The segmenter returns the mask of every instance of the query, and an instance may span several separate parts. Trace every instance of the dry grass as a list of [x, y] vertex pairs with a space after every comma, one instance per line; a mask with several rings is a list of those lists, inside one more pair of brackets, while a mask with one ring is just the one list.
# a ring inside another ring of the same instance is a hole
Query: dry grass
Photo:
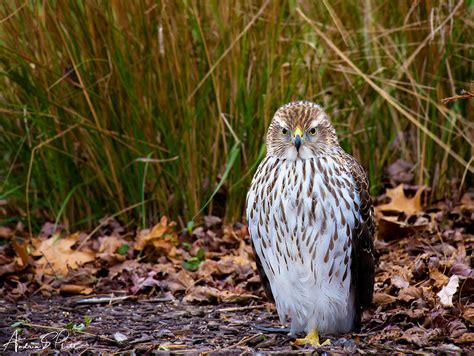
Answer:
[[18, 216], [4, 222], [29, 221], [35, 231], [46, 218], [71, 227], [78, 225], [94, 225], [102, 216], [124, 212], [118, 216], [132, 223], [146, 225], [164, 213], [185, 223], [205, 212], [240, 219], [246, 190], [258, 160], [264, 155], [263, 135], [275, 109], [292, 99], [310, 99], [325, 106], [337, 128], [343, 147], [358, 157], [368, 169], [374, 193], [380, 192], [384, 167], [401, 157], [411, 163], [416, 176], [414, 183], [432, 185], [436, 197], [450, 194], [472, 183], [474, 135], [472, 97], [443, 104], [440, 99], [458, 94], [464, 89], [472, 92], [474, 22], [472, 1], [394, 2], [366, 0], [362, 2], [332, 1], [237, 1], [87, 1], [3, 2], [0, 6], [0, 141], [2, 152], [0, 196]]

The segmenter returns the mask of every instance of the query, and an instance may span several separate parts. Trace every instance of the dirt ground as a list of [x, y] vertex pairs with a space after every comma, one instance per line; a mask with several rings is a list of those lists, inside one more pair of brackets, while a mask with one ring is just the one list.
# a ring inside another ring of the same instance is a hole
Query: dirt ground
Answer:
[[[471, 348], [461, 348], [450, 343], [434, 342], [432, 346], [417, 348], [406, 341], [401, 343], [397, 338], [381, 344], [379, 338], [383, 325], [373, 329], [363, 328], [363, 333], [324, 337], [331, 340], [332, 345], [316, 350], [310, 347], [301, 347], [293, 344], [294, 338], [290, 337], [284, 329], [276, 330], [279, 324], [273, 306], [267, 303], [256, 303], [246, 306], [236, 304], [202, 305], [189, 304], [176, 300], [169, 301], [157, 299], [133, 299], [105, 304], [80, 304], [86, 299], [75, 297], [57, 297], [47, 300], [38, 297], [21, 301], [15, 304], [4, 301], [0, 302], [0, 346], [3, 351], [58, 351], [75, 353], [88, 351], [109, 353], [128, 352], [148, 352], [189, 354], [214, 353], [236, 354], [262, 352], [274, 354], [285, 353], [304, 354], [317, 353], [380, 353], [397, 352], [401, 353], [426, 352], [473, 352]], [[85, 332], [76, 332], [65, 326], [82, 321], [86, 315], [93, 320]], [[270, 331], [264, 328], [275, 328]], [[17, 323], [17, 328], [11, 326]]]
[[[406, 196], [403, 189], [398, 188], [390, 191], [391, 204], [378, 203], [378, 234], [375, 241], [376, 259], [375, 287], [373, 305], [362, 314], [362, 328], [359, 333], [322, 337], [331, 339], [331, 345], [320, 349], [296, 346], [286, 330], [282, 330], [274, 306], [267, 302], [258, 276], [246, 226], [242, 224], [226, 225], [217, 217], [205, 217], [204, 224], [184, 233], [165, 218], [151, 229], [130, 233], [114, 220], [105, 221], [95, 234], [76, 233], [57, 235], [47, 223], [38, 237], [29, 237], [18, 228], [2, 231], [3, 241], [0, 245], [0, 352], [51, 352], [55, 350], [67, 353], [89, 352], [118, 353], [122, 352], [205, 353], [357, 353], [423, 353], [474, 354], [474, 272], [472, 259], [474, 242], [474, 192], [465, 195], [459, 203], [439, 202], [422, 208], [420, 201]], [[408, 209], [415, 213], [404, 214]]]

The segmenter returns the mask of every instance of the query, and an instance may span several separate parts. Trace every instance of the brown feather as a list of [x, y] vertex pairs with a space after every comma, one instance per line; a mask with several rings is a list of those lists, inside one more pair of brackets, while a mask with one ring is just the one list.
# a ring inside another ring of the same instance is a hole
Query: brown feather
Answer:
[[355, 295], [356, 317], [355, 324], [356, 330], [360, 328], [362, 310], [371, 304], [373, 296], [375, 272], [374, 251], [373, 239], [375, 230], [375, 223], [372, 203], [369, 192], [369, 184], [367, 176], [363, 168], [352, 156], [345, 154], [345, 160], [355, 181], [360, 198], [360, 210], [362, 218], [359, 224], [356, 224], [352, 232], [352, 261], [351, 265], [352, 283], [355, 290]]

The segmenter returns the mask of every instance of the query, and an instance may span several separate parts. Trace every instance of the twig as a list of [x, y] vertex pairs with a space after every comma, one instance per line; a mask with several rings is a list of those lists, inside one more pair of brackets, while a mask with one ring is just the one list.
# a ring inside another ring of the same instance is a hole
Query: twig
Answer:
[[250, 341], [254, 341], [256, 339], [261, 339], [265, 337], [266, 336], [262, 333], [259, 333], [257, 334], [245, 337], [240, 341], [229, 347], [230, 348], [241, 346], [248, 344]]
[[264, 305], [256, 305], [252, 306], [236, 307], [234, 307], [224, 308], [216, 310], [219, 312], [231, 312], [242, 311], [258, 309], [264, 309], [267, 307]]
[[461, 95], [456, 95], [454, 96], [441, 99], [441, 102], [444, 104], [461, 99], [465, 99], [469, 98], [474, 97], [474, 92], [467, 91], [463, 89], [460, 94]]
[[76, 304], [82, 304], [80, 305], [87, 304], [99, 304], [110, 303], [118, 301], [125, 301], [123, 300], [138, 298], [135, 296], [121, 296], [119, 297], [97, 297], [81, 299], [74, 302]]

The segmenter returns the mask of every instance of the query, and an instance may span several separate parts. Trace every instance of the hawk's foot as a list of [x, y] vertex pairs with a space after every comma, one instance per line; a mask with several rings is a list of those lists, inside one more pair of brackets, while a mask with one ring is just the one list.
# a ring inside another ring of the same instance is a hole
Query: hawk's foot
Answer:
[[319, 337], [317, 330], [311, 330], [305, 338], [297, 339], [295, 340], [294, 344], [297, 345], [301, 346], [308, 345], [308, 344], [316, 348], [330, 345], [331, 343], [329, 339], [324, 341], [322, 344], [320, 344]]

